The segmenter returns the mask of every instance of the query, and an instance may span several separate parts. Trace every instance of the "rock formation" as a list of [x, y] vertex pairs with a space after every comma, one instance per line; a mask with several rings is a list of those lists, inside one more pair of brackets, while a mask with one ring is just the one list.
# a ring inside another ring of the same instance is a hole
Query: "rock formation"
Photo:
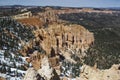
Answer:
[[95, 67], [89, 67], [91, 66], [84, 65], [83, 67], [82, 65], [80, 76], [81, 77], [76, 80], [120, 80], [120, 65], [114, 65], [109, 69], [102, 70], [94, 68]]
[[24, 12], [13, 16], [11, 17], [15, 19], [19, 19], [28, 18], [32, 16], [32, 15], [31, 11], [26, 11], [28, 12]]
[[23, 80], [37, 80], [37, 73], [34, 68], [29, 68], [27, 71], [25, 76]]
[[[75, 63], [76, 62], [72, 59], [71, 58], [71, 54], [78, 54], [82, 56], [83, 57], [85, 53], [85, 52], [94, 41], [94, 37], [93, 34], [81, 26], [77, 25], [58, 24], [56, 24], [55, 22], [54, 24], [49, 24], [47, 28], [36, 29], [38, 30], [33, 31], [35, 38], [34, 37], [33, 41], [29, 42], [29, 45], [25, 45], [23, 50], [26, 55], [30, 54], [25, 52], [27, 52], [31, 49], [36, 45], [42, 48], [45, 52], [45, 53], [40, 52], [38, 51], [34, 51], [27, 60], [28, 62], [32, 63], [33, 68], [28, 69], [26, 74], [24, 80], [26, 80], [31, 77], [31, 80], [34, 78], [35, 78], [36, 80], [38, 75], [46, 80], [51, 80], [51, 79], [55, 80], [59, 80], [58, 74], [60, 74], [60, 63], [59, 63], [61, 58], [60, 56], [66, 57], [64, 58], [68, 60]], [[30, 74], [34, 74], [34, 75], [29, 77]], [[78, 52], [78, 53], [76, 52], [77, 50]]]
[[94, 41], [94, 37], [92, 33], [91, 33], [81, 26], [77, 25], [72, 25], [56, 24], [52, 24], [54, 25], [49, 25], [49, 27], [45, 29], [42, 29], [34, 31], [35, 37], [37, 42], [38, 41], [39, 41], [41, 46], [42, 46], [42, 47], [46, 52], [47, 54], [51, 54], [51, 56], [54, 56], [56, 54], [61, 53], [59, 52], [66, 50], [64, 49], [68, 49], [75, 50], [73, 49], [80, 50], [81, 50], [82, 53], [85, 52]]
[[1, 77], [0, 76], [0, 80], [7, 80], [5, 78]]
[[32, 62], [33, 68], [29, 68], [26, 73], [26, 74], [23, 80], [60, 80], [60, 79], [56, 72], [50, 65], [48, 57], [44, 55], [39, 53], [36, 51], [31, 55], [30, 60], [31, 64]]

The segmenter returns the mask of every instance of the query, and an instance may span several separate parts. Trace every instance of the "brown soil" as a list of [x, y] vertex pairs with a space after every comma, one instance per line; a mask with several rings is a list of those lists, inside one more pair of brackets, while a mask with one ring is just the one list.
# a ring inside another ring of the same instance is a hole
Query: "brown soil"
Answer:
[[29, 17], [31, 18], [18, 19], [17, 21], [25, 25], [36, 26], [36, 27], [40, 27], [44, 24], [43, 23], [39, 18]]

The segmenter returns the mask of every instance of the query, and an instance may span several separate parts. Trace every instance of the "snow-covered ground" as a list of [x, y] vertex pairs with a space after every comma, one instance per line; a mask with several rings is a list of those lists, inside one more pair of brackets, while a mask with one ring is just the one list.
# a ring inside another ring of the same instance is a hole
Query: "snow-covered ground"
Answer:
[[23, 46], [22, 42], [25, 42], [26, 45], [28, 41], [29, 43], [29, 40], [33, 38], [32, 29], [25, 26], [19, 23], [15, 20], [14, 20], [9, 17], [3, 17], [5, 18], [0, 18], [0, 34], [1, 34], [0, 38], [1, 36], [0, 41], [0, 76], [2, 76], [6, 78], [8, 79], [6, 80], [21, 80], [20, 77], [21, 79], [23, 75], [24, 77], [25, 72], [25, 68], [22, 66], [26, 65], [29, 66], [25, 59], [28, 57], [22, 57], [20, 53], [18, 53], [24, 45]]
[[20, 56], [16, 57], [13, 53], [10, 53], [12, 59], [11, 60], [9, 56], [4, 56], [5, 50], [0, 50], [0, 77], [3, 77], [7, 79], [8, 80], [22, 80], [23, 77], [26, 71], [23, 70], [17, 67], [20, 67], [25, 64], [26, 64], [28, 63], [24, 60], [28, 57], [24, 57]]

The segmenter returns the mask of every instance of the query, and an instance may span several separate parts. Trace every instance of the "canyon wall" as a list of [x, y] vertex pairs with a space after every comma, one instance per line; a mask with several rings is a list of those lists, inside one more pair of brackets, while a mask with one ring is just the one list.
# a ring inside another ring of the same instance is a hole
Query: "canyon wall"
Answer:
[[[53, 24], [49, 24], [47, 28], [43, 28], [37, 29], [33, 31], [34, 37], [33, 41], [30, 41], [29, 44], [25, 45], [21, 53], [25, 53], [25, 55], [29, 55], [30, 54], [30, 57], [26, 59], [29, 63], [32, 63], [33, 68], [29, 70], [28, 68], [28, 73], [28, 74], [30, 73], [29, 71], [31, 71], [36, 70], [41, 72], [40, 73], [38, 72], [36, 73], [42, 76], [43, 75], [42, 73], [46, 69], [41, 66], [47, 62], [41, 62], [46, 60], [42, 59], [44, 58], [44, 56], [48, 58], [48, 63], [50, 64], [45, 67], [49, 66], [48, 67], [48, 68], [51, 67], [53, 68], [50, 70], [54, 71], [55, 70], [56, 75], [60, 75], [60, 67], [62, 64], [61, 65], [60, 60], [63, 60], [65, 59], [71, 62], [76, 63], [76, 61], [71, 58], [72, 54], [76, 55], [80, 55], [77, 57], [82, 58], [86, 55], [85, 53], [90, 46], [92, 45], [94, 41], [94, 37], [93, 33], [92, 33], [87, 30], [82, 26], [73, 24], [74, 25], [70, 25], [63, 23], [59, 24], [55, 23]], [[37, 50], [33, 51], [33, 53], [32, 54], [29, 53], [30, 51], [35, 45], [40, 46], [42, 50], [46, 51], [43, 53]], [[49, 79], [44, 79], [47, 80], [51, 80]], [[45, 71], [45, 73], [44, 76], [46, 73]], [[24, 79], [25, 80], [28, 78]], [[62, 55], [62, 59], [61, 57]], [[63, 58], [64, 56], [64, 59]], [[27, 77], [27, 74], [26, 75]]]

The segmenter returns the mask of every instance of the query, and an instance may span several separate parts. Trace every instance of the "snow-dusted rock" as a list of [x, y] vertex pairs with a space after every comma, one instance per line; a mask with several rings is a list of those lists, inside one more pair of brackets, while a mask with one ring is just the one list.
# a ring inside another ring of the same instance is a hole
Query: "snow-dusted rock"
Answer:
[[[27, 71], [25, 76], [23, 80], [60, 80], [59, 77], [56, 72], [50, 65], [49, 60], [47, 56], [42, 56], [40, 60], [39, 61], [40, 64], [37, 66], [39, 66], [39, 69], [35, 69], [33, 66], [33, 68], [29, 68]], [[39, 56], [42, 54], [40, 54], [38, 55], [36, 52], [37, 56]], [[37, 63], [38, 64], [38, 60]], [[36, 63], [35, 61], [34, 63]], [[39, 57], [39, 58], [40, 58], [41, 57]]]
[[23, 80], [37, 80], [37, 73], [34, 68], [29, 68], [27, 71], [25, 76]]
[[47, 57], [46, 56], [42, 59], [41, 63], [41, 67], [38, 71], [38, 72], [41, 76], [45, 78], [45, 80], [49, 80], [54, 76], [53, 72], [53, 68], [51, 66], [50, 68], [49, 62]]
[[76, 79], [78, 80], [120, 80], [120, 68], [119, 70], [120, 66], [120, 65], [114, 65], [109, 69], [102, 70], [98, 69], [94, 68], [96, 67], [92, 67], [85, 65], [83, 67], [82, 65], [80, 76], [80, 77]]

